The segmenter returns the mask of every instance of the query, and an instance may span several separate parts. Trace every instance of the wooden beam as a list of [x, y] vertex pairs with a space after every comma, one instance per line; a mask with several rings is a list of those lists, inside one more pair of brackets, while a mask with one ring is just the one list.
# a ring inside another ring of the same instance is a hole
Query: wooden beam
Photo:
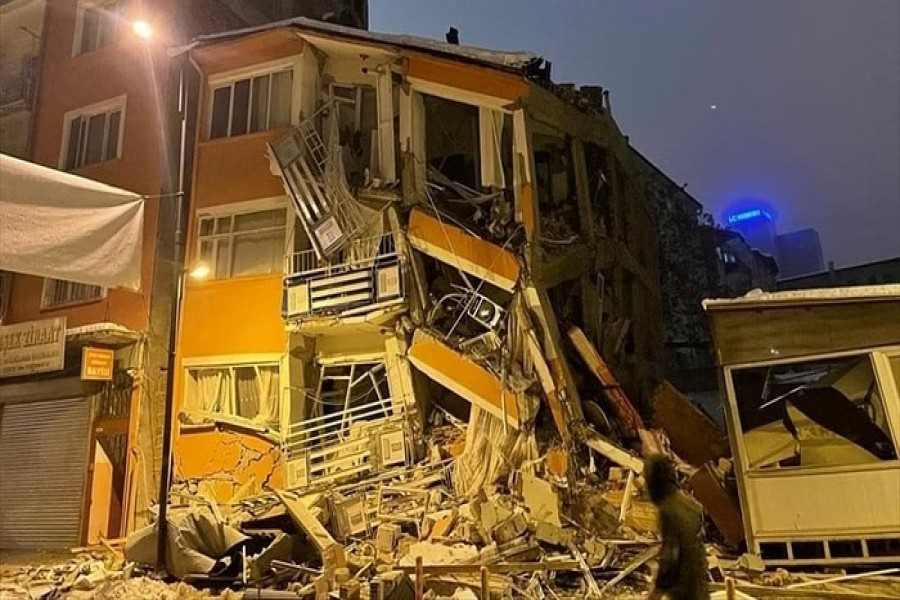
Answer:
[[619, 422], [625, 430], [637, 438], [639, 430], [646, 428], [639, 414], [622, 390], [618, 381], [608, 366], [580, 328], [573, 326], [568, 333], [569, 337], [581, 357], [603, 386], [604, 395], [616, 411]]

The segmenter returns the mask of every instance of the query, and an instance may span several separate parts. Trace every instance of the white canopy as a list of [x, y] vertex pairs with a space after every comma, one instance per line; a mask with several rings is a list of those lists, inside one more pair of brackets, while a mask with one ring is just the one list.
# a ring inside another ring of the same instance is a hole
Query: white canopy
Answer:
[[0, 154], [0, 269], [15, 272], [100, 286], [138, 290], [140, 285], [142, 236], [144, 201], [140, 195], [77, 176]]

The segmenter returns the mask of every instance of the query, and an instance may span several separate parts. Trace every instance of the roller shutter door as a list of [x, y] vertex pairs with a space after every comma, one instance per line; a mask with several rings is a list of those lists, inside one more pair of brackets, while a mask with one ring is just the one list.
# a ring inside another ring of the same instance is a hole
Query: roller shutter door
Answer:
[[0, 405], [0, 549], [56, 549], [79, 546], [90, 419], [90, 402], [84, 398], [65, 399]]

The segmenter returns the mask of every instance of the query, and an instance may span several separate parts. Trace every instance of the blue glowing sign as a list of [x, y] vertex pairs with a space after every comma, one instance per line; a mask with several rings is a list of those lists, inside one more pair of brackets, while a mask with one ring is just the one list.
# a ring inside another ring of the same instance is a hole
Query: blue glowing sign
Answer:
[[756, 209], [748, 210], [729, 215], [727, 219], [729, 224], [735, 224], [762, 218], [772, 222], [773, 218], [770, 212], [764, 209]]

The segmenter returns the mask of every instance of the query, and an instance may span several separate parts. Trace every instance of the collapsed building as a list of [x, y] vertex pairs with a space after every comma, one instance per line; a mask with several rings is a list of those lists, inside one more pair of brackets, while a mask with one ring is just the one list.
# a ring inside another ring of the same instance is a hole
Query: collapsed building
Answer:
[[478, 489], [497, 475], [510, 448], [533, 458], [536, 420], [567, 446], [584, 418], [583, 401], [590, 401], [590, 413], [613, 434], [616, 424], [596, 404], [604, 389], [578, 353], [609, 357], [631, 398], [649, 394], [662, 348], [654, 222], [632, 178], [627, 144], [610, 115], [608, 95], [598, 88], [559, 88], [549, 81], [549, 65], [531, 54], [497, 52], [406, 36], [371, 33], [304, 19], [203, 37], [176, 52], [180, 78], [193, 80], [195, 105], [183, 112], [196, 137], [188, 193], [191, 209], [187, 256], [211, 267], [211, 280], [186, 284], [176, 380], [175, 482], [224, 502], [237, 493], [273, 488], [316, 489], [377, 475], [413, 464], [429, 450], [422, 433], [433, 424], [456, 420], [470, 424], [457, 466], [457, 488]]

